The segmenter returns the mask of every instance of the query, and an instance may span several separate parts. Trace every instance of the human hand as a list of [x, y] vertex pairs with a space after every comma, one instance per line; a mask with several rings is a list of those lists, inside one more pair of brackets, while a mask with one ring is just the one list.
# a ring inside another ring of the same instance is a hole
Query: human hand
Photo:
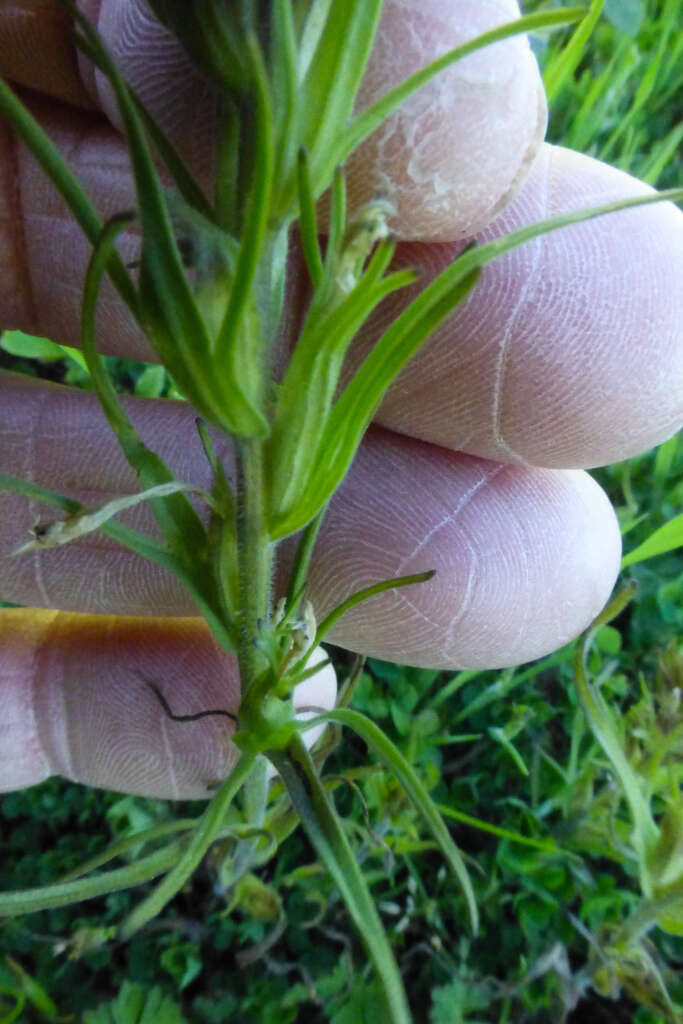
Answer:
[[[487, 267], [476, 290], [407, 369], [390, 395], [340, 492], [321, 535], [311, 578], [311, 598], [320, 615], [355, 590], [385, 577], [436, 567], [437, 575], [427, 586], [384, 594], [344, 618], [331, 637], [336, 642], [386, 659], [438, 666], [495, 666], [527, 660], [562, 645], [585, 626], [606, 600], [618, 570], [620, 544], [617, 523], [605, 495], [580, 468], [624, 457], [666, 438], [679, 423], [683, 358], [679, 325], [683, 216], [663, 205], [599, 219], [534, 242]], [[1, 612], [0, 676], [6, 705], [0, 727], [0, 788], [22, 787], [55, 772], [95, 785], [173, 797], [205, 795], [207, 784], [224, 776], [235, 756], [225, 718], [205, 718], [189, 725], [171, 722], [140, 677], [154, 679], [176, 713], [238, 705], [235, 661], [217, 648], [176, 580], [95, 534], [74, 544], [3, 561], [2, 598], [49, 611]], [[457, 65], [401, 111], [381, 146], [371, 141], [351, 165], [351, 197], [366, 198], [379, 186], [389, 188], [399, 211], [396, 229], [406, 240], [398, 259], [432, 271], [450, 260], [471, 233], [485, 239], [550, 214], [636, 192], [643, 186], [593, 161], [545, 147], [515, 200], [496, 218], [498, 208], [528, 170], [541, 138], [544, 110], [537, 69], [519, 39]], [[131, 207], [134, 199], [125, 146], [102, 112], [117, 120], [107, 86], [71, 51], [62, 17], [52, 4], [18, 3], [0, 13], [0, 70], [42, 94], [31, 101], [105, 216]], [[89, 248], [35, 163], [3, 134], [5, 260], [0, 277], [2, 323], [77, 345], [80, 294]], [[137, 486], [92, 395], [6, 374], [2, 379], [0, 471], [36, 481], [95, 507]], [[211, 106], [207, 89], [137, 2], [92, 1], [81, 6], [98, 24], [121, 67], [191, 161], [210, 178]], [[437, 2], [414, 16], [396, 2], [388, 3], [364, 93], [366, 101], [439, 52], [517, 13], [515, 5], [451, 0], [452, 21]], [[145, 441], [166, 459], [179, 479], [208, 484], [208, 474], [186, 405], [130, 400], [130, 414]], [[103, 351], [149, 359], [150, 353], [111, 291], [102, 302], [99, 338]], [[1, 495], [0, 554], [10, 553], [25, 540], [37, 510], [23, 499]], [[334, 701], [333, 675], [317, 676], [301, 703], [328, 706]], [[302, 269], [292, 264], [291, 329], [302, 301]], [[141, 508], [130, 520], [153, 533], [151, 517]], [[351, 357], [356, 360], [372, 336], [373, 323]], [[373, 325], [397, 310], [387, 301]]]

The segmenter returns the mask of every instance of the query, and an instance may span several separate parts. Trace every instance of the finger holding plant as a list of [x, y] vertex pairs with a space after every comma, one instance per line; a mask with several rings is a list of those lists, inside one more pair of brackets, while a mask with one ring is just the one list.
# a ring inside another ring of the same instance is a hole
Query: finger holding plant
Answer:
[[[114, 60], [86, 18], [68, 5], [92, 92], [125, 130], [135, 189], [123, 166], [121, 144], [102, 122], [48, 105], [39, 112], [66, 149], [87, 123], [94, 143], [116, 165], [116, 205], [95, 174], [90, 201], [40, 125], [3, 86], [2, 112], [52, 178], [93, 247], [82, 292], [79, 337], [98, 399], [124, 457], [117, 457], [90, 395], [61, 393], [9, 377], [3, 380], [7, 443], [1, 483], [14, 492], [2, 528], [14, 551], [26, 537], [29, 498], [64, 510], [72, 543], [38, 546], [10, 564], [3, 598], [76, 613], [3, 612], [9, 701], [22, 712], [9, 742], [26, 752], [4, 785], [23, 785], [55, 770], [97, 784], [182, 796], [220, 788], [191, 833], [136, 866], [7, 898], [6, 912], [65, 902], [168, 873], [122, 927], [127, 936], [156, 914], [182, 885], [224, 827], [226, 808], [267, 756], [278, 771], [314, 846], [342, 893], [380, 974], [393, 1021], [409, 1020], [401, 983], [376, 912], [295, 716], [296, 685], [314, 685], [312, 707], [331, 707], [331, 673], [309, 663], [322, 636], [381, 656], [437, 666], [502, 664], [536, 656], [574, 637], [604, 604], [619, 567], [619, 530], [604, 495], [579, 468], [605, 453], [585, 439], [628, 422], [628, 436], [606, 444], [612, 458], [667, 435], [678, 414], [660, 367], [673, 353], [683, 363], [675, 309], [662, 307], [653, 358], [641, 366], [648, 277], [674, 274], [683, 217], [673, 207], [602, 165], [553, 153], [534, 162], [544, 122], [542, 89], [521, 31], [579, 20], [582, 10], [565, 9], [507, 25], [485, 5], [454, 4], [441, 33], [455, 48], [424, 73], [417, 70], [435, 56], [438, 15], [407, 12], [404, 5], [293, 3], [191, 6], [158, 0], [155, 13], [179, 34], [208, 82], [215, 153], [204, 163], [172, 117], [170, 139], [153, 114], [168, 115], [133, 51]], [[608, 265], [628, 234], [641, 234], [639, 279], [628, 281], [630, 331], [615, 339], [640, 371], [638, 407], [612, 402], [605, 420], [589, 389], [619, 368], [608, 345], [595, 346], [601, 318], [585, 315], [598, 303], [616, 307], [625, 282]], [[151, 352], [162, 361], [194, 408], [119, 401], [98, 351]], [[464, 864], [423, 787], [388, 739], [355, 712], [324, 714], [354, 729], [402, 781], [462, 883], [473, 927], [477, 912]], [[46, 250], [30, 249], [35, 298], [15, 303], [15, 324], [73, 341], [73, 295], [46, 278]], [[139, 4], [104, 5], [99, 24], [114, 39], [144, 39], [150, 16]], [[90, 422], [101, 456], [92, 463], [76, 448], [55, 472], [54, 422], [85, 436]], [[90, 693], [85, 652], [99, 646], [106, 630], [109, 686], [102, 698], [73, 701], [80, 685]], [[553, 281], [550, 322], [564, 326], [537, 344], [527, 324], [541, 301], [531, 282]], [[512, 234], [491, 227], [461, 253], [450, 243], [480, 230], [520, 186], [533, 162], [533, 170], [512, 207]], [[195, 614], [199, 610], [213, 635], [196, 621], [102, 619], [84, 612]], [[386, 80], [397, 35], [416, 74], [405, 86]], [[545, 244], [565, 233], [590, 253], [580, 289], [566, 247]], [[497, 256], [505, 284], [499, 307], [477, 296]], [[462, 382], [481, 398], [461, 421], [447, 395]], [[109, 712], [145, 708], [144, 741]], [[550, 220], [538, 226], [525, 213], [551, 185]], [[454, 106], [452, 131], [435, 131], [434, 100]], [[178, 60], [166, 34], [152, 28], [159, 63]], [[71, 69], [56, 77], [57, 94], [82, 99]], [[174, 630], [193, 653], [170, 665]], [[123, 524], [108, 512], [132, 506], [137, 481], [141, 502]], [[18, 173], [37, 183], [35, 166], [22, 150]], [[79, 585], [86, 566], [101, 582], [90, 594]], [[23, 192], [25, 223], [30, 226], [35, 184]], [[483, 338], [483, 350], [470, 355], [458, 336]], [[39, 424], [45, 401], [52, 405], [51, 438]], [[433, 239], [414, 248], [396, 242], [391, 234]], [[428, 270], [421, 282], [409, 265], [415, 250]], [[123, 588], [110, 585], [131, 566], [136, 583]], [[92, 714], [108, 719], [92, 748]], [[636, 203], [648, 208], [603, 218], [600, 214]], [[88, 178], [92, 166], [78, 150], [72, 162]], [[208, 706], [225, 714], [180, 723]], [[181, 95], [189, 78], [175, 73], [169, 87]], [[30, 686], [45, 679], [35, 716]], [[365, 431], [376, 416], [395, 432]], [[94, 520], [107, 540], [87, 543]], [[477, 147], [491, 124], [486, 162]], [[581, 188], [594, 209], [576, 212]], [[47, 292], [57, 301], [39, 324]], [[63, 494], [62, 477], [75, 478], [74, 493]], [[208, 162], [216, 180], [204, 190]], [[298, 220], [300, 249], [290, 244]]]

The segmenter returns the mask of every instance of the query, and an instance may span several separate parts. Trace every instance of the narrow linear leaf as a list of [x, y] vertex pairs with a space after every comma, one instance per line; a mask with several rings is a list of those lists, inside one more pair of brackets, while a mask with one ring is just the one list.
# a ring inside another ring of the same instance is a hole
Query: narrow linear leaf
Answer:
[[[8, 121], [16, 133], [28, 147], [69, 207], [88, 240], [94, 244], [102, 229], [102, 221], [78, 179], [42, 128], [8, 86], [0, 78], [0, 112]], [[113, 251], [108, 271], [114, 285], [139, 324], [140, 314], [137, 294], [131, 277], [117, 253]]]
[[295, 532], [313, 517], [340, 484], [349, 468], [364, 434], [387, 388], [433, 330], [457, 305], [475, 284], [478, 271], [495, 258], [535, 238], [570, 225], [585, 222], [607, 214], [666, 201], [683, 201], [683, 187], [625, 199], [560, 215], [529, 225], [484, 245], [469, 247], [411, 303], [378, 341], [334, 406], [319, 450], [325, 454], [311, 476], [305, 499], [295, 510], [271, 524], [272, 537], [279, 538]]
[[421, 573], [392, 578], [371, 585], [356, 592], [330, 612], [318, 627], [313, 645], [314, 647], [318, 645], [338, 620], [353, 607], [379, 594], [394, 589], [430, 581], [436, 574], [436, 570], [429, 570]]
[[182, 159], [179, 153], [166, 134], [159, 123], [153, 116], [133, 89], [128, 87], [138, 114], [157, 152], [170, 174], [180, 194], [186, 203], [207, 219], [212, 220], [213, 212], [210, 204]]
[[411, 1018], [400, 974], [390, 945], [363, 876], [336, 812], [321, 782], [309, 753], [299, 736], [294, 735], [286, 752], [270, 751], [266, 753], [284, 782], [291, 801], [318, 856], [329, 872], [341, 895], [375, 968], [386, 999], [390, 1024], [411, 1024]]
[[[160, 457], [150, 450], [142, 441], [122, 406], [95, 345], [97, 303], [101, 281], [117, 236], [133, 215], [121, 214], [111, 220], [104, 227], [95, 244], [86, 275], [83, 296], [81, 322], [81, 341], [83, 352], [98, 399], [127, 459], [137, 474], [145, 490], [174, 480], [173, 474]], [[201, 551], [206, 541], [205, 530], [188, 498], [177, 495], [169, 500], [153, 499], [151, 507], [172, 551], [183, 554], [188, 562], [196, 557], [197, 551]]]
[[235, 422], [237, 436], [267, 437], [270, 427], [263, 411], [262, 379], [263, 339], [262, 325], [253, 308], [253, 289], [269, 225], [275, 166], [275, 131], [269, 85], [261, 51], [255, 38], [249, 36], [249, 57], [253, 67], [254, 123], [247, 123], [254, 140], [254, 157], [251, 171], [252, 177], [246, 211], [241, 228], [241, 242], [224, 317], [213, 345], [217, 365], [222, 366], [227, 388], [239, 395], [248, 412], [243, 423]]
[[309, 569], [318, 534], [323, 521], [326, 509], [324, 507], [313, 520], [306, 526], [299, 539], [288, 585], [285, 603], [286, 613], [292, 615], [297, 614], [307, 581]]
[[487, 822], [445, 805], [439, 804], [436, 808], [442, 816], [451, 818], [461, 823], [506, 840], [540, 850], [549, 856], [576, 856], [558, 846], [553, 840], [538, 840]]
[[242, 753], [229, 775], [207, 807], [181, 856], [168, 874], [150, 895], [131, 912], [121, 926], [120, 932], [123, 938], [128, 939], [145, 924], [159, 913], [183, 886], [199, 864], [218, 835], [228, 809], [235, 795], [249, 774], [254, 759], [252, 754]]
[[328, 313], [318, 314], [318, 303], [310, 309], [295, 350], [291, 358], [279, 393], [276, 415], [268, 445], [268, 468], [274, 516], [284, 516], [306, 490], [306, 482], [315, 466], [324, 456], [324, 429], [329, 417], [346, 353], [358, 330], [381, 301], [394, 291], [414, 283], [415, 275], [410, 271], [401, 271], [377, 281], [374, 260], [364, 277], [347, 297]]
[[677, 549], [683, 546], [683, 512], [656, 530], [642, 543], [623, 557], [621, 564], [622, 569], [628, 566]]
[[135, 848], [175, 833], [187, 831], [194, 827], [197, 822], [197, 818], [182, 818], [164, 822], [131, 835], [127, 835], [113, 842], [102, 851], [60, 877], [59, 883], [63, 884], [90, 874], [105, 864], [128, 853]]
[[299, 216], [300, 234], [304, 256], [311, 281], [315, 289], [320, 285], [323, 274], [323, 262], [318, 239], [317, 218], [314, 199], [311, 186], [308, 156], [306, 150], [302, 148], [299, 153], [297, 165], [297, 176], [299, 207]]
[[360, 443], [388, 387], [434, 329], [455, 307], [474, 285], [478, 273], [476, 269], [438, 294], [432, 284], [408, 308], [382, 336], [333, 407], [316, 450], [318, 458], [309, 475], [305, 492], [291, 507], [275, 510], [281, 514], [270, 524], [272, 538], [278, 539], [296, 531], [306, 524], [329, 499], [346, 475]]
[[222, 374], [206, 373], [211, 346], [206, 326], [192, 291], [173, 230], [168, 206], [134, 100], [90, 22], [75, 6], [72, 0], [58, 0], [70, 12], [81, 32], [76, 37], [77, 43], [107, 77], [112, 87], [126, 132], [136, 187], [143, 240], [140, 273], [141, 312], [148, 337], [184, 394], [207, 419], [219, 426], [242, 426], [249, 421], [253, 412], [239, 390], [229, 388]]
[[308, 7], [300, 38], [299, 53], [298, 80], [300, 84], [304, 80], [316, 51], [327, 20], [332, 0], [312, 0]]
[[450, 867], [460, 882], [467, 904], [472, 932], [477, 933], [479, 921], [475, 896], [462, 855], [453, 841], [435, 804], [413, 768], [400, 751], [382, 731], [367, 716], [348, 708], [338, 708], [324, 714], [312, 721], [332, 721], [351, 728], [376, 754], [401, 784], [415, 807], [423, 816]]
[[[99, 527], [100, 531], [125, 547], [176, 575], [193, 597], [199, 609], [206, 619], [218, 643], [227, 651], [236, 651], [236, 635], [222, 614], [216, 611], [215, 602], [206, 594], [206, 576], [201, 563], [189, 570], [181, 560], [151, 538], [115, 521], [107, 521]], [[60, 508], [70, 516], [76, 516], [87, 513], [88, 509], [77, 501], [35, 484], [0, 473], [0, 490], [6, 490], [23, 495], [32, 500], [46, 503]]]
[[299, 96], [297, 39], [291, 0], [274, 0], [272, 7], [272, 35], [271, 58], [273, 93], [278, 99], [275, 110], [275, 135], [277, 142], [277, 170], [274, 181], [284, 180], [288, 176], [296, 158], [295, 149], [299, 135]]
[[89, 511], [60, 520], [41, 530], [38, 535], [15, 551], [15, 555], [31, 550], [61, 546], [100, 528], [116, 515], [145, 501], [187, 491], [197, 492], [210, 499], [201, 488], [174, 481], [153, 487], [147, 490], [113, 500], [95, 511]]
[[311, 170], [314, 192], [317, 197], [329, 182], [334, 166], [344, 160], [329, 159], [331, 151], [337, 146], [339, 126], [346, 124], [352, 112], [355, 101], [372, 48], [382, 7], [382, 0], [364, 0], [364, 3], [333, 3], [328, 8], [322, 32], [319, 37], [304, 79], [301, 83], [302, 108], [305, 112], [305, 126], [303, 142], [311, 155]]
[[588, 12], [582, 11], [583, 18], [581, 22], [564, 49], [547, 66], [544, 73], [544, 83], [548, 100], [550, 103], [560, 89], [577, 67], [585, 50], [586, 45], [603, 11], [605, 0], [592, 0]]

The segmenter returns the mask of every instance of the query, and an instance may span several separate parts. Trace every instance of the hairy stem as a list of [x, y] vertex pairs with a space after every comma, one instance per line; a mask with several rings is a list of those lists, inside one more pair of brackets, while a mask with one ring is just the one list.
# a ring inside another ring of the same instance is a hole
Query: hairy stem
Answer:
[[270, 614], [271, 582], [273, 563], [272, 547], [266, 529], [266, 516], [263, 444], [260, 440], [246, 439], [236, 443], [238, 487], [237, 529], [241, 618], [238, 654], [243, 696], [247, 693], [267, 665], [259, 641], [263, 624], [269, 622]]

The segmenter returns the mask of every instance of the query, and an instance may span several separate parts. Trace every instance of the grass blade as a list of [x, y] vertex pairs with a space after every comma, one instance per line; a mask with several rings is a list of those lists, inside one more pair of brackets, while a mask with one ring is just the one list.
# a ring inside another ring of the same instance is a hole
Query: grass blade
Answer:
[[552, 101], [567, 79], [571, 76], [581, 60], [588, 40], [603, 11], [605, 0], [592, 0], [588, 12], [582, 11], [585, 16], [573, 34], [566, 47], [558, 53], [546, 68], [543, 76], [548, 102]]
[[673, 551], [683, 546], [683, 512], [652, 533], [645, 541], [629, 552], [623, 558], [621, 564], [622, 569], [626, 567], [653, 557]]

